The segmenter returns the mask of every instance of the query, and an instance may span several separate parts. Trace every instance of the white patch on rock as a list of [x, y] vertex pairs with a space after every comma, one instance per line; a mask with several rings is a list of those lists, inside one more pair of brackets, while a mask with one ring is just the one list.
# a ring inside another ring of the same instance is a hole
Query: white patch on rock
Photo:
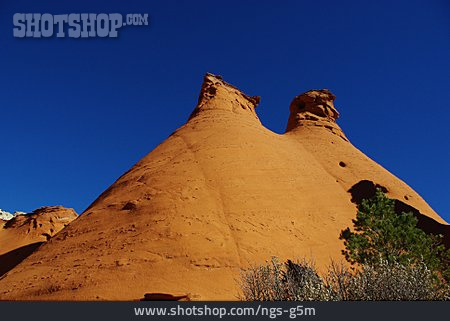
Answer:
[[13, 218], [18, 215], [24, 215], [28, 213], [17, 211], [11, 214], [11, 213], [4, 211], [0, 209], [0, 219], [3, 220], [9, 220]]

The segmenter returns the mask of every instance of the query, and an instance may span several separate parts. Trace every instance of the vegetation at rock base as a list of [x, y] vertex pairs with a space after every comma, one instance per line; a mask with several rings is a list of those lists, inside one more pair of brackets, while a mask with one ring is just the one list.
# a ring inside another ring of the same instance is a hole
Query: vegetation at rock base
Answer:
[[401, 301], [424, 300], [449, 300], [450, 296], [449, 288], [446, 284], [437, 281], [432, 271], [427, 268], [425, 264], [415, 265], [401, 264], [397, 262], [389, 262], [384, 260], [374, 265], [364, 263], [359, 270], [348, 268], [345, 264], [333, 262], [324, 277], [319, 276], [313, 264], [307, 261], [293, 262], [289, 260], [281, 264], [275, 257], [265, 265], [256, 266], [242, 272], [241, 277], [241, 286], [242, 294], [241, 299], [253, 301], [322, 301], [361, 300], [380, 300]]
[[340, 239], [344, 240], [345, 249], [343, 255], [349, 263], [357, 266], [349, 267], [348, 264], [332, 262], [324, 276], [320, 276], [312, 262], [306, 260], [295, 262], [288, 260], [283, 264], [274, 256], [270, 262], [242, 271], [240, 282], [243, 300], [260, 301], [280, 301], [284, 300], [307, 301], [375, 300], [399, 300], [403, 301], [418, 300], [450, 300], [450, 287], [448, 283], [450, 251], [442, 245], [442, 236], [427, 234], [417, 227], [417, 218], [411, 213], [395, 213], [394, 200], [388, 198], [381, 190], [378, 190], [372, 199], [363, 200], [359, 206], [356, 218], [353, 222], [354, 232], [347, 228], [341, 232]]

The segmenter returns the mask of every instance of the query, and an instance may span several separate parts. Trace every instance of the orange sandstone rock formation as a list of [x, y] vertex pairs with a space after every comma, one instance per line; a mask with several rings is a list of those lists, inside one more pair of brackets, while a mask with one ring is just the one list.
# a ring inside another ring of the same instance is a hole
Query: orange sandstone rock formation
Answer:
[[[445, 229], [449, 226], [410, 187], [363, 154], [349, 142], [336, 122], [339, 115], [333, 104], [334, 96], [328, 90], [314, 90], [296, 97], [292, 103], [286, 134], [282, 135], [270, 131], [261, 124], [255, 111], [260, 98], [248, 96], [215, 75], [206, 74], [197, 106], [186, 123], [115, 182], [75, 221], [0, 280], [0, 299], [31, 300], [132, 300], [153, 296], [184, 297], [200, 300], [234, 300], [239, 292], [237, 280], [241, 268], [278, 256], [282, 259], [306, 256], [314, 258], [320, 267], [326, 266], [331, 258], [340, 259], [342, 244], [338, 239], [341, 230], [350, 225], [356, 213], [356, 202], [374, 191], [375, 185], [384, 188], [390, 197], [398, 199], [399, 205], [412, 208], [429, 229]], [[46, 275], [45, 279], [35, 279], [35, 275]]]
[[42, 244], [47, 241], [72, 221], [77, 218], [76, 212], [72, 209], [65, 208], [61, 206], [52, 206], [48, 207], [42, 207], [29, 214], [25, 214], [17, 215], [8, 221], [0, 220], [0, 276], [7, 272], [28, 256]]

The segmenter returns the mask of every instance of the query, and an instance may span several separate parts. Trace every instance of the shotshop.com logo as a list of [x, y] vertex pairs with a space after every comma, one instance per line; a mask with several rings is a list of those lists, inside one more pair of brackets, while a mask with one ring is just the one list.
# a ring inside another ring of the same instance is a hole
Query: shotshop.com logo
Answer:
[[45, 13], [46, 14], [34, 13], [15, 13], [13, 16], [13, 22], [14, 26], [13, 33], [14, 37], [22, 38], [27, 37], [32, 38], [51, 37], [55, 35], [59, 38], [67, 37], [74, 38], [107, 37], [118, 37], [118, 31], [121, 27], [129, 25], [138, 26], [148, 25], [148, 14], [127, 14], [124, 19], [122, 14], [116, 13], [107, 14], [103, 13], [98, 14], [92, 13], [82, 13], [60, 14], [56, 15]]

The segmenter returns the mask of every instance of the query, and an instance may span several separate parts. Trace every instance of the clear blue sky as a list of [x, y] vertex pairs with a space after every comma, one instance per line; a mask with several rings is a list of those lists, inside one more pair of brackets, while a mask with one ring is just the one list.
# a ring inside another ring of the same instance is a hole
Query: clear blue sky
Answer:
[[[119, 176], [185, 122], [195, 105], [204, 73], [208, 71], [220, 75], [249, 94], [263, 96], [258, 112], [263, 124], [277, 132], [283, 132], [287, 122], [289, 103], [295, 95], [313, 88], [328, 88], [337, 96], [336, 105], [341, 113], [340, 125], [355, 145], [419, 192], [441, 216], [450, 222], [450, 1], [445, 1], [99, 1], [42, 1], [2, 0], [0, 4], [0, 114], [1, 128], [0, 151], [0, 209], [29, 211], [44, 205], [63, 205], [81, 212]], [[149, 13], [150, 26], [121, 28], [118, 38], [73, 39], [69, 38], [27, 39], [13, 38], [12, 16], [15, 12], [62, 13]]]

